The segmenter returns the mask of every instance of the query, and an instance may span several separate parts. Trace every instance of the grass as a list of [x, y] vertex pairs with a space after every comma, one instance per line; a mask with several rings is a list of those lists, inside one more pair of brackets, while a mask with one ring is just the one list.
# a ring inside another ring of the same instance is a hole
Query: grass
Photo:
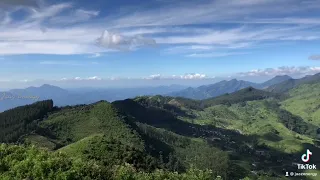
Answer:
[[258, 144], [264, 144], [279, 151], [287, 153], [294, 153], [299, 152], [303, 150], [302, 144], [307, 143], [313, 144], [312, 139], [304, 135], [299, 134], [288, 129], [279, 119], [278, 112], [268, 106], [268, 103], [275, 100], [256, 100], [254, 101], [249, 101], [245, 103], [240, 103], [234, 104], [230, 106], [224, 105], [218, 105], [207, 108], [202, 111], [192, 111], [196, 115], [196, 119], [183, 118], [183, 120], [194, 123], [202, 125], [215, 125], [213, 126], [229, 129], [236, 130], [240, 132], [245, 135], [254, 135], [258, 137]]
[[282, 102], [282, 107], [290, 112], [303, 118], [304, 120], [317, 126], [320, 126], [320, 83], [315, 83], [317, 84], [306, 84], [300, 85], [300, 86], [289, 91], [290, 98]]
[[82, 139], [76, 142], [63, 147], [58, 150], [58, 152], [63, 152], [67, 154], [72, 157], [81, 157], [83, 151], [88, 145], [90, 141], [96, 137], [101, 137], [104, 135], [102, 134], [96, 134], [89, 136]]
[[39, 147], [49, 150], [53, 150], [57, 147], [56, 143], [52, 140], [46, 137], [40, 135], [34, 134], [26, 136], [24, 140], [25, 140], [25, 142], [29, 143], [38, 147]]
[[91, 106], [77, 107], [70, 109], [63, 110], [48, 117], [48, 119], [42, 122], [41, 126], [48, 129], [59, 139], [66, 141], [76, 142], [86, 137], [96, 134], [103, 134], [110, 137], [120, 137], [129, 141], [136, 141], [137, 135], [119, 116], [117, 112], [110, 103], [106, 102], [100, 102]]

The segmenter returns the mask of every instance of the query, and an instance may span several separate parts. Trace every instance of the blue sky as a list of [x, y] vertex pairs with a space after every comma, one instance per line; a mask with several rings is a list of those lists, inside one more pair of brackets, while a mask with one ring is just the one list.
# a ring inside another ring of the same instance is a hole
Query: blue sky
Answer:
[[142, 86], [172, 84], [198, 85], [217, 82], [222, 79], [236, 78], [254, 81], [262, 81], [277, 75], [287, 74], [295, 77], [299, 77], [320, 72], [320, 0], [307, 0], [303, 1], [295, 0], [204, 0], [194, 1], [172, 0], [119, 0], [115, 1], [95, 0], [60, 1], [39, 0], [1, 0], [0, 8], [0, 88], [13, 88], [46, 83], [69, 87], [78, 86], [103, 86], [107, 87], [124, 86]]

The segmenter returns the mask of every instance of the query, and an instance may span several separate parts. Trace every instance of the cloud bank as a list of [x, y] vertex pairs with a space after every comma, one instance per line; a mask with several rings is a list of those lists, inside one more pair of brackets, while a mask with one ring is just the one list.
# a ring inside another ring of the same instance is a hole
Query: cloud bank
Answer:
[[236, 76], [245, 77], [255, 77], [268, 76], [273, 77], [279, 75], [287, 75], [295, 77], [301, 77], [306, 75], [310, 75], [318, 73], [320, 73], [320, 67], [312, 67], [306, 66], [298, 67], [294, 67], [282, 66], [284, 67], [272, 68], [260, 69], [250, 70], [252, 71], [238, 73]]
[[[148, 77], [143, 79], [152, 80], [159, 80], [168, 79], [172, 79], [189, 80], [206, 79], [211, 77], [206, 76], [208, 75], [197, 73], [186, 73], [188, 74], [180, 75], [163, 76], [160, 74], [156, 74], [148, 76], [150, 77]], [[215, 78], [213, 77], [212, 77], [210, 78]]]

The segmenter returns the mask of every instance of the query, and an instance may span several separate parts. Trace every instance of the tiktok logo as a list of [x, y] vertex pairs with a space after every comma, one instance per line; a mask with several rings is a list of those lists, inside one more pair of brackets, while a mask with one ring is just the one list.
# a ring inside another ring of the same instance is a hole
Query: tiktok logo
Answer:
[[308, 148], [306, 154], [303, 154], [301, 157], [302, 161], [306, 163], [310, 160], [310, 155], [311, 157], [312, 153]]

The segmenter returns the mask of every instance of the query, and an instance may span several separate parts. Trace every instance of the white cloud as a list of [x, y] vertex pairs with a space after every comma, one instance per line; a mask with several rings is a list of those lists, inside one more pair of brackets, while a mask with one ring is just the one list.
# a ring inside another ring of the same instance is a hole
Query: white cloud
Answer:
[[226, 48], [242, 48], [250, 46], [253, 42], [258, 43], [256, 42], [275, 40], [313, 40], [320, 39], [320, 33], [316, 32], [309, 32], [307, 27], [295, 26], [297, 27], [269, 27], [259, 28], [246, 26], [236, 28], [224, 30], [216, 30], [212, 29], [211, 32], [198, 34], [194, 35], [179, 35], [155, 38], [156, 42], [162, 44], [192, 44], [215, 45], [226, 46]]
[[87, 80], [102, 80], [102, 79], [96, 76], [91, 77], [87, 78]]
[[67, 78], [62, 78], [59, 80], [57, 81], [93, 81], [100, 80], [98, 81], [102, 80], [103, 80], [103, 79], [97, 76], [92, 76], [94, 77], [80, 78], [82, 77]]
[[[200, 3], [193, 1], [189, 1], [182, 3], [180, 2], [176, 4], [172, 3], [161, 6], [155, 10], [144, 10], [118, 18], [113, 17], [107, 18], [111, 26], [120, 27], [162, 26], [173, 26], [191, 24], [220, 23], [225, 23], [241, 21], [250, 22], [249, 17], [257, 17], [256, 22], [264, 23], [264, 19], [260, 22], [260, 17], [267, 14], [272, 17], [287, 17], [291, 15], [295, 15], [296, 13], [305, 12], [316, 10], [320, 7], [318, 0], [310, 1], [307, 3], [303, 3], [299, 0], [269, 0], [271, 1], [263, 0], [244, 0], [246, 1], [234, 0], [229, 1], [223, 0], [216, 0], [214, 1], [210, 1], [206, 3]], [[284, 18], [279, 18], [284, 22], [289, 21], [292, 23], [300, 24], [300, 22]], [[160, 12], [166, 12], [164, 13], [158, 13]], [[266, 24], [271, 22], [265, 22]]]
[[55, 4], [51, 6], [41, 9], [30, 9], [32, 13], [32, 16], [31, 14], [30, 19], [42, 19], [50, 17], [55, 15], [63, 11], [64, 10], [72, 7], [72, 4], [70, 3], [62, 3], [60, 4]]
[[320, 23], [320, 19], [318, 18], [312, 18], [314, 17], [306, 18], [299, 18], [295, 17], [293, 18], [275, 18], [263, 19], [265, 18], [257, 19], [250, 19], [234, 21], [232, 22], [236, 23], [240, 23], [255, 24], [291, 24], [308, 25], [319, 25]]
[[100, 12], [98, 11], [91, 11], [80, 9], [78, 9], [72, 12], [67, 15], [50, 18], [50, 23], [57, 24], [65, 24], [70, 25], [71, 23], [75, 23], [80, 22], [87, 21], [93, 18], [98, 16]]
[[155, 75], [151, 75], [147, 78], [146, 79], [158, 80], [162, 77], [161, 76], [160, 74], [153, 74]]
[[[141, 46], [146, 46], [154, 44], [168, 44], [182, 46], [189, 45], [182, 53], [186, 51], [192, 56], [213, 56], [211, 51], [217, 48], [226, 49], [239, 49], [252, 47], [253, 43], [257, 47], [261, 42], [277, 40], [288, 41], [294, 41], [307, 40], [312, 41], [320, 39], [320, 33], [319, 29], [320, 19], [316, 16], [311, 15], [303, 18], [298, 18], [295, 14], [303, 12], [310, 12], [319, 8], [320, 4], [318, 0], [300, 2], [296, 0], [289, 1], [285, 0], [246, 0], [242, 1], [234, 0], [229, 1], [221, 0], [211, 1], [207, 3], [201, 3], [190, 1], [177, 4], [171, 3], [163, 4], [155, 8], [141, 8], [141, 11], [131, 12], [130, 7], [128, 12], [108, 15], [107, 17], [102, 17], [103, 13], [93, 9], [76, 8], [75, 4], [69, 3], [61, 3], [49, 5], [36, 6], [35, 1], [9, 0], [1, 0], [0, 5], [12, 6], [21, 5], [30, 7], [11, 8], [5, 9], [0, 15], [0, 55], [33, 54], [60, 54], [64, 55], [75, 54], [87, 54], [102, 53], [112, 50], [131, 50]], [[222, 28], [215, 26], [204, 28], [196, 28], [192, 26], [178, 26], [188, 24], [193, 25], [207, 23], [211, 24], [222, 23], [247, 24], [243, 27]], [[17, 10], [23, 10], [27, 14], [20, 20], [15, 20], [14, 15]], [[268, 24], [258, 29], [254, 23], [261, 23]], [[98, 38], [104, 29], [108, 29], [105, 34]], [[267, 13], [271, 16], [267, 20], [263, 15]], [[95, 46], [95, 39], [99, 46]]]
[[281, 67], [275, 68], [257, 69], [246, 72], [239, 73], [236, 75], [239, 75], [243, 77], [250, 76], [271, 76], [284, 75], [288, 75], [298, 77], [315, 74], [320, 72], [320, 67], [310, 67], [306, 66], [298, 67], [292, 67], [285, 66]]
[[[5, 10], [5, 12], [2, 23], [0, 25], [0, 55], [32, 54], [59, 54], [63, 55], [78, 54], [89, 54], [102, 52], [106, 52], [108, 50], [95, 46], [94, 41], [99, 35], [101, 33], [101, 29], [97, 28], [92, 28], [77, 26], [66, 27], [57, 26], [57, 22], [49, 20], [53, 18], [60, 18], [61, 21], [65, 20], [80, 21], [81, 18], [84, 21], [89, 21], [90, 18], [98, 15], [99, 11], [90, 11], [82, 9], [76, 9], [71, 12], [72, 4], [70, 3], [61, 3], [48, 6], [44, 6], [40, 8], [25, 8]], [[17, 21], [13, 21], [12, 17], [17, 10], [24, 10], [28, 15], [22, 16], [22, 20]], [[61, 16], [62, 11], [64, 13], [72, 13], [68, 16]], [[0, 14], [0, 22], [1, 20], [1, 12]], [[74, 13], [74, 17], [70, 15]]]
[[182, 79], [204, 79], [208, 77], [204, 74], [194, 73], [189, 73], [191, 74], [186, 74], [179, 77]]
[[[148, 76], [150, 77], [144, 78], [145, 79], [150, 80], [154, 80], [175, 79], [189, 80], [198, 79], [203, 79], [210, 78], [207, 75], [198, 73], [187, 73], [189, 74], [179, 75], [163, 76], [160, 74], [156, 74]], [[213, 78], [212, 76], [211, 78]]]
[[102, 56], [101, 53], [95, 53], [92, 55], [88, 57], [90, 58], [97, 58]]
[[118, 33], [116, 33], [110, 32], [106, 30], [102, 33], [101, 37], [96, 40], [97, 45], [109, 49], [128, 50], [129, 50], [133, 48], [141, 46], [152, 45], [156, 44], [156, 43], [153, 39], [149, 38], [145, 38], [141, 36], [136, 36], [130, 37], [124, 36]]
[[311, 60], [320, 60], [320, 55], [312, 55], [308, 58]]
[[229, 52], [225, 53], [195, 53], [186, 55], [186, 57], [202, 58], [207, 58], [222, 57], [229, 56], [240, 55], [247, 54], [249, 53], [241, 52]]

